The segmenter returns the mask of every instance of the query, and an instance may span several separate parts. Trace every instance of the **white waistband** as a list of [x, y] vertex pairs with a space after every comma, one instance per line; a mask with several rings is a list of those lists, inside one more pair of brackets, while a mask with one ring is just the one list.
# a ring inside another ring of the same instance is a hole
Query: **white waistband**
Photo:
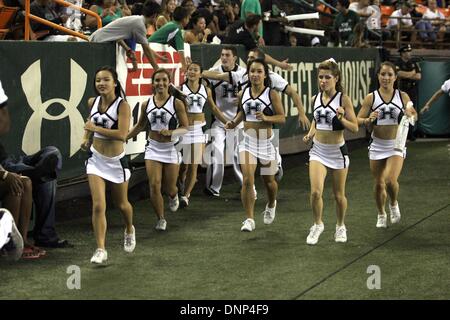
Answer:
[[345, 145], [345, 139], [343, 142], [336, 144], [325, 144], [318, 141], [314, 138], [313, 139], [313, 143], [323, 148], [330, 148], [330, 149], [338, 147], [339, 148]]
[[99, 157], [104, 159], [105, 160], [119, 160], [125, 156], [125, 151], [118, 155], [113, 157], [109, 157], [102, 154], [98, 151], [95, 149], [93, 145], [91, 145], [90, 150], [92, 153]]

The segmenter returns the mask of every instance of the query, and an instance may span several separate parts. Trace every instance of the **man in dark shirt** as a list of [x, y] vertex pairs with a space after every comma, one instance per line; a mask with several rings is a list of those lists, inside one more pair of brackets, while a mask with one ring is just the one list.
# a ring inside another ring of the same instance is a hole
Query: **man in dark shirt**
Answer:
[[[35, 0], [30, 6], [30, 13], [46, 20], [54, 23], [59, 25], [63, 25], [63, 24], [68, 18], [67, 16], [58, 14], [53, 6], [53, 0]], [[34, 33], [41, 31], [48, 30], [49, 34], [46, 35], [56, 35], [65, 34], [58, 30], [35, 21], [31, 20], [31, 27]]]
[[230, 28], [228, 36], [225, 40], [225, 43], [232, 44], [241, 44], [245, 46], [246, 50], [250, 50], [257, 47], [257, 39], [255, 39], [254, 35], [258, 30], [259, 25], [261, 22], [261, 16], [252, 14], [246, 18], [245, 22], [241, 20], [236, 21]]
[[349, 9], [349, 0], [337, 0], [337, 8], [339, 12], [336, 17], [334, 23], [333, 29], [335, 37], [335, 45], [341, 44], [343, 46], [351, 46], [353, 38], [353, 30], [360, 20], [360, 19], [357, 13]]
[[[413, 103], [415, 108], [419, 107], [418, 106], [418, 82], [421, 78], [421, 69], [419, 65], [413, 60], [411, 55], [412, 49], [410, 44], [406, 44], [408, 45], [404, 45], [399, 49], [400, 57], [396, 63], [397, 68], [398, 82], [398, 86], [399, 90], [406, 92], [410, 98]], [[414, 134], [414, 129], [410, 127], [409, 133], [409, 137], [412, 141], [415, 139]]]
[[286, 44], [286, 33], [282, 31], [282, 23], [286, 24], [288, 23], [287, 19], [281, 16], [281, 9], [277, 5], [276, 1], [272, 0], [260, 0], [262, 12], [266, 13], [269, 12], [271, 16], [263, 18], [264, 41], [266, 46], [281, 46]]
[[[257, 48], [257, 41], [259, 40], [254, 38], [254, 34], [258, 31], [259, 24], [261, 23], [261, 16], [257, 15], [250, 14], [243, 23], [240, 19], [231, 26], [228, 36], [223, 43], [230, 44], [240, 44], [244, 45], [247, 51]], [[292, 70], [293, 67], [287, 62], [287, 59], [282, 61], [277, 60], [265, 53], [265, 61], [267, 64], [271, 64], [285, 70]]]

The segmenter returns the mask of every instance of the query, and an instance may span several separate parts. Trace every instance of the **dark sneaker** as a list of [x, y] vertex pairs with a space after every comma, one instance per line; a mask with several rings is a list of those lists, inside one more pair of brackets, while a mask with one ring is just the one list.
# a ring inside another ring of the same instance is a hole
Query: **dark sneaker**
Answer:
[[220, 193], [215, 191], [216, 190], [213, 190], [209, 188], [205, 188], [204, 191], [205, 194], [210, 196], [219, 197], [220, 197]]

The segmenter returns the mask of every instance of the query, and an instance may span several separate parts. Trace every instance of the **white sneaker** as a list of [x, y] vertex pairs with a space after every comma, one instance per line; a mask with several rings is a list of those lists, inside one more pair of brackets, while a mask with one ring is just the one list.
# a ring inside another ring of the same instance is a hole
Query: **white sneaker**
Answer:
[[247, 218], [242, 224], [241, 231], [251, 232], [251, 231], [255, 230], [255, 223], [254, 219]]
[[180, 203], [180, 208], [184, 208], [189, 206], [189, 198], [185, 196], [181, 196], [179, 201]]
[[347, 232], [345, 225], [339, 226], [336, 225], [335, 240], [335, 242], [343, 243], [347, 242], [347, 237], [346, 230]]
[[307, 244], [313, 245], [317, 244], [318, 241], [321, 234], [324, 230], [324, 225], [323, 223], [321, 224], [315, 224], [310, 228], [310, 232], [306, 240]]
[[273, 208], [269, 208], [267, 203], [266, 206], [265, 210], [263, 213], [264, 218], [263, 219], [265, 224], [270, 224], [274, 221], [275, 217], [276, 209], [276, 205], [277, 203], [275, 199], [275, 205]]
[[172, 199], [169, 195], [169, 207], [170, 211], [175, 212], [178, 210], [179, 205], [179, 201], [178, 194]]
[[165, 219], [159, 219], [155, 227], [155, 229], [160, 231], [164, 231], [166, 230], [167, 222]]
[[392, 224], [398, 223], [400, 221], [401, 217], [399, 206], [397, 201], [397, 203], [395, 206], [391, 206], [389, 203], [390, 215], [390, 220]]
[[99, 248], [95, 251], [95, 252], [90, 261], [92, 263], [97, 264], [101, 264], [106, 263], [107, 259], [107, 251], [103, 249]]
[[387, 215], [385, 214], [381, 215], [378, 215], [376, 227], [379, 228], [387, 228]]
[[133, 252], [135, 248], [136, 244], [135, 229], [133, 225], [132, 228], [132, 233], [128, 235], [125, 229], [124, 236], [124, 250], [129, 253]]

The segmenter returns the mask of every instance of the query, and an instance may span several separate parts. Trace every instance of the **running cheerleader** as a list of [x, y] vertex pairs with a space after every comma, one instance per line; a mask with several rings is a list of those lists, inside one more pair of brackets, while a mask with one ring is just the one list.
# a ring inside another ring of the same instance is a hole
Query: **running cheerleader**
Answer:
[[205, 147], [206, 139], [202, 129], [206, 124], [204, 108], [207, 101], [215, 117], [224, 124], [228, 121], [213, 101], [211, 90], [203, 84], [201, 76], [202, 72], [201, 66], [197, 63], [192, 63], [188, 66], [187, 75], [187, 81], [183, 84], [181, 89], [186, 96], [187, 114], [189, 124], [188, 133], [183, 136], [181, 142], [185, 147], [183, 150], [183, 162], [186, 167], [186, 181], [180, 182], [184, 187], [180, 201], [180, 205], [182, 208], [189, 205], [189, 199], [196, 182], [198, 165], [201, 164]]
[[150, 131], [145, 151], [145, 162], [150, 190], [150, 199], [158, 219], [155, 229], [161, 231], [165, 231], [167, 224], [164, 214], [164, 204], [162, 194], [162, 186], [169, 197], [169, 209], [173, 212], [177, 211], [179, 205], [178, 192], [176, 183], [179, 172], [179, 165], [181, 161], [181, 155], [176, 149], [176, 145], [180, 137], [187, 132], [188, 121], [184, 105], [182, 101], [169, 94], [170, 76], [169, 72], [164, 69], [158, 69], [152, 76], [153, 91], [154, 95], [146, 102], [141, 105], [141, 112], [138, 122], [132, 129], [128, 135], [128, 139], [135, 137], [139, 133], [149, 127]]
[[378, 214], [376, 227], [381, 228], [387, 228], [387, 216], [385, 210], [387, 195], [389, 195], [389, 202], [390, 222], [393, 224], [399, 222], [401, 217], [398, 201], [399, 186], [398, 179], [401, 172], [406, 152], [404, 145], [400, 148], [396, 147], [396, 140], [399, 124], [404, 114], [410, 118], [417, 118], [417, 113], [412, 106], [407, 106], [410, 101], [410, 99], [406, 93], [394, 88], [394, 84], [397, 78], [396, 67], [390, 62], [383, 62], [378, 72], [379, 89], [367, 95], [358, 114], [358, 122], [373, 130], [369, 147], [370, 169], [375, 182], [374, 191]]
[[347, 235], [344, 220], [347, 208], [347, 200], [345, 194], [345, 186], [349, 163], [348, 153], [344, 138], [344, 128], [354, 132], [358, 132], [358, 124], [350, 98], [344, 95], [340, 70], [333, 58], [320, 63], [318, 70], [318, 84], [320, 92], [312, 98], [313, 104], [313, 122], [309, 132], [303, 139], [305, 143], [313, 139], [312, 147], [309, 153], [309, 171], [311, 190], [310, 200], [313, 211], [314, 223], [307, 238], [307, 244], [315, 245], [324, 229], [322, 218], [323, 210], [323, 200], [322, 196], [327, 172], [331, 172], [333, 180], [333, 190], [336, 202], [336, 208], [337, 220], [335, 236], [335, 242], [347, 242]]
[[240, 122], [244, 120], [244, 136], [238, 147], [240, 164], [243, 175], [243, 183], [241, 193], [241, 197], [247, 218], [243, 223], [241, 230], [250, 232], [255, 229], [254, 212], [255, 197], [254, 186], [254, 177], [258, 161], [261, 166], [261, 174], [267, 190], [268, 200], [264, 213], [264, 224], [271, 224], [275, 218], [276, 202], [278, 187], [275, 177], [277, 170], [276, 151], [273, 144], [273, 135], [272, 128], [273, 124], [285, 124], [284, 112], [279, 94], [270, 88], [269, 70], [264, 60], [256, 59], [249, 62], [247, 67], [250, 85], [244, 89], [239, 98], [239, 111], [235, 118], [226, 124], [226, 129], [234, 129]]
[[[95, 75], [95, 90], [98, 96], [87, 101], [91, 109], [89, 119], [85, 125], [85, 133], [81, 148], [89, 151], [89, 157], [86, 163], [86, 168], [93, 204], [92, 222], [97, 244], [97, 249], [91, 259], [91, 263], [102, 264], [106, 262], [108, 257], [105, 247], [105, 241], [107, 225], [106, 216], [106, 201], [105, 196], [106, 182], [111, 182], [112, 199], [123, 215], [126, 227], [124, 235], [124, 250], [132, 253], [136, 246], [135, 229], [133, 225], [133, 209], [128, 200], [128, 181], [131, 175], [124, 149], [124, 144], [128, 133], [130, 121], [130, 105], [120, 96], [121, 90], [116, 71], [108, 66], [99, 69]], [[92, 133], [94, 138], [91, 146], [90, 144]]]

